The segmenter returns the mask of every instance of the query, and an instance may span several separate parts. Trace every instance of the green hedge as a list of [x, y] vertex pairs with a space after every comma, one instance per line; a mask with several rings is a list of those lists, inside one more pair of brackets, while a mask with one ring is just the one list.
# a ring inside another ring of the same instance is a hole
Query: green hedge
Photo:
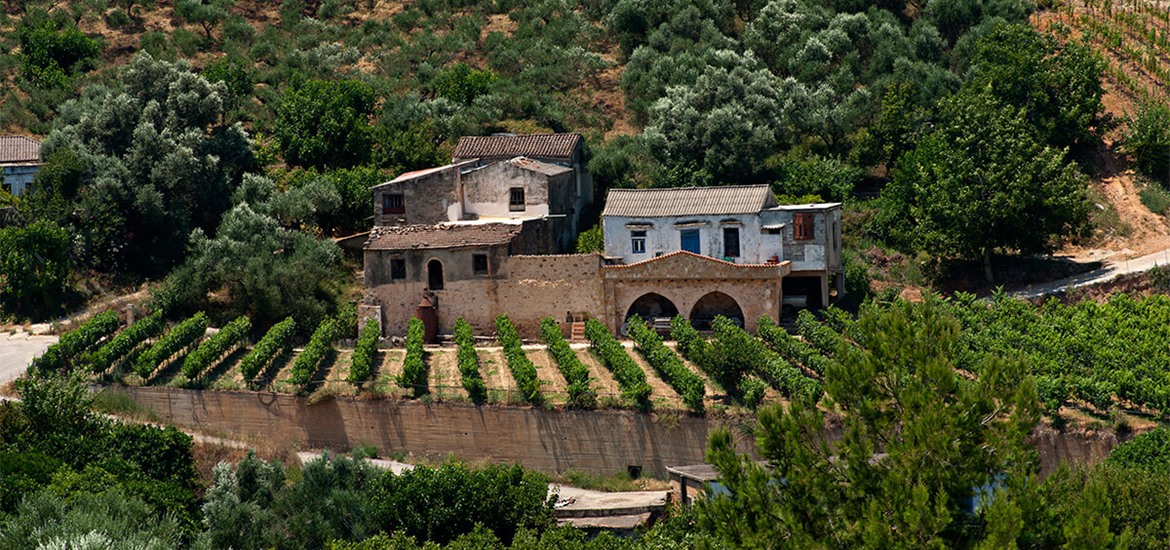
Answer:
[[521, 347], [522, 342], [516, 329], [506, 314], [497, 317], [495, 323], [497, 331], [497, 336], [503, 348], [506, 361], [522, 395], [527, 402], [536, 404], [541, 402], [540, 384], [535, 367], [531, 362]]
[[401, 387], [411, 389], [416, 397], [429, 393], [428, 382], [428, 370], [425, 361], [424, 343], [425, 335], [425, 328], [421, 320], [413, 318], [409, 320], [406, 341], [406, 355], [404, 360], [403, 371], [396, 382]]
[[137, 347], [148, 339], [160, 334], [164, 328], [164, 324], [161, 311], [139, 320], [120, 332], [110, 341], [97, 350], [97, 352], [88, 357], [88, 363], [92, 372], [98, 373], [103, 372], [117, 361], [125, 358]]
[[763, 340], [774, 350], [789, 360], [798, 363], [811, 370], [823, 376], [830, 360], [806, 343], [792, 336], [784, 329], [775, 324], [771, 319], [765, 316], [759, 319], [757, 334]]
[[487, 396], [486, 385], [481, 375], [478, 355], [476, 351], [473, 330], [471, 326], [464, 318], [459, 317], [453, 327], [454, 337], [458, 348], [457, 357], [458, 368], [461, 374], [462, 383], [470, 398], [474, 403], [479, 404], [486, 402]]
[[62, 335], [57, 343], [49, 347], [41, 356], [34, 360], [31, 366], [39, 370], [57, 370], [65, 366], [70, 360], [84, 352], [102, 339], [116, 331], [120, 324], [117, 313], [111, 310], [93, 316], [88, 321], [77, 328]]
[[582, 364], [565, 339], [558, 323], [553, 318], [543, 318], [541, 325], [542, 338], [546, 344], [547, 348], [567, 382], [567, 390], [569, 394], [569, 406], [573, 408], [592, 409], [596, 407], [597, 401], [596, 391], [590, 383], [590, 374], [588, 368]]
[[599, 320], [592, 318], [586, 322], [585, 334], [604, 365], [612, 372], [620, 387], [624, 396], [637, 404], [640, 408], [645, 409], [649, 408], [649, 399], [652, 389], [645, 380], [645, 374], [629, 355], [621, 344]]
[[334, 341], [338, 336], [338, 321], [328, 316], [319, 325], [311, 337], [309, 342], [293, 364], [289, 382], [303, 388], [308, 385], [321, 362], [331, 349]]
[[684, 365], [678, 355], [663, 344], [661, 337], [638, 316], [633, 316], [628, 320], [630, 335], [634, 339], [637, 349], [651, 366], [682, 396], [684, 404], [692, 410], [699, 413], [704, 411], [705, 386], [703, 380]]
[[193, 316], [172, 327], [162, 338], [140, 355], [135, 365], [135, 372], [144, 379], [149, 377], [164, 361], [192, 345], [203, 337], [208, 325], [208, 320], [204, 312], [198, 312]]
[[377, 343], [381, 333], [377, 319], [368, 319], [362, 329], [354, 349], [351, 367], [347, 379], [352, 384], [359, 384], [367, 380], [371, 373], [377, 350]]
[[222, 357], [238, 345], [244, 342], [247, 334], [251, 329], [251, 323], [249, 318], [245, 316], [240, 316], [223, 327], [186, 357], [182, 369], [183, 374], [190, 379], [194, 378], [210, 366], [212, 362]]
[[243, 378], [247, 381], [251, 382], [258, 376], [263, 368], [280, 352], [288, 350], [293, 336], [296, 330], [295, 320], [291, 316], [272, 326], [265, 335], [241, 361], [240, 368]]

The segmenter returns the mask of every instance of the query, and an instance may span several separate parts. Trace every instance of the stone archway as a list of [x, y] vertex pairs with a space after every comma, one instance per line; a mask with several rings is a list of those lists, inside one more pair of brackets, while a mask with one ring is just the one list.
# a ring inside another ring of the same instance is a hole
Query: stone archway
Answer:
[[680, 313], [676, 305], [669, 299], [655, 292], [650, 292], [640, 296], [631, 304], [626, 313], [625, 318], [636, 315], [641, 317], [648, 322], [652, 323], [655, 318], [667, 317], [672, 318]]
[[692, 308], [689, 317], [692, 324], [696, 329], [705, 330], [710, 329], [712, 321], [718, 316], [726, 317], [742, 327], [745, 320], [743, 312], [737, 301], [728, 294], [717, 291], [708, 293], [699, 299]]

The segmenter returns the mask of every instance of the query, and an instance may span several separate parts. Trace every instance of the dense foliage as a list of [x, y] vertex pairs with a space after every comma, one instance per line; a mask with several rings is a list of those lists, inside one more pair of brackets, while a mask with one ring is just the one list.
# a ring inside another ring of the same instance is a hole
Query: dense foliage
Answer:
[[102, 48], [99, 42], [87, 36], [71, 21], [64, 21], [54, 18], [43, 12], [38, 12], [21, 20], [16, 29], [16, 33], [20, 46], [20, 62], [22, 77], [43, 88], [65, 87], [75, 73], [92, 67]]
[[[757, 324], [757, 335], [774, 350], [788, 360], [805, 368], [819, 375], [823, 376], [830, 360], [804, 341], [792, 336], [783, 328], [775, 324], [770, 318], [761, 317]], [[805, 327], [809, 326], [807, 320], [802, 317], [798, 317], [797, 325], [799, 330], [803, 320]]]
[[582, 363], [565, 338], [558, 323], [553, 318], [543, 318], [541, 324], [541, 334], [549, 352], [567, 383], [567, 391], [569, 395], [569, 406], [573, 408], [590, 409], [595, 408], [597, 404], [597, 394], [590, 381], [590, 373], [587, 367]]
[[823, 388], [818, 381], [808, 377], [778, 354], [767, 347], [764, 342], [754, 337], [725, 318], [718, 316], [712, 326], [717, 336], [712, 346], [712, 359], [723, 372], [723, 378], [735, 381], [734, 387], [738, 387], [744, 377], [753, 374], [768, 382], [771, 386], [785, 395], [797, 399], [803, 399], [814, 403], [822, 396]]
[[292, 338], [296, 331], [296, 324], [294, 319], [290, 316], [272, 326], [260, 341], [256, 343], [246, 356], [241, 360], [240, 368], [243, 378], [250, 383], [254, 381], [264, 368], [280, 354], [291, 348]]
[[209, 323], [206, 315], [202, 312], [198, 312], [193, 316], [175, 325], [162, 336], [157, 342], [142, 353], [135, 362], [134, 371], [144, 379], [149, 377], [158, 367], [172, 357], [193, 345], [203, 338]]
[[202, 373], [215, 361], [221, 358], [237, 346], [244, 344], [248, 333], [251, 329], [251, 321], [245, 316], [240, 316], [223, 327], [215, 334], [203, 342], [185, 358], [182, 368], [182, 373], [191, 380]]
[[643, 410], [649, 409], [650, 405], [649, 399], [652, 389], [646, 381], [644, 372], [628, 354], [624, 347], [597, 318], [591, 318], [586, 321], [585, 335], [603, 365], [614, 374], [624, 397]]
[[281, 100], [276, 122], [276, 136], [286, 161], [294, 165], [320, 167], [350, 167], [369, 161], [374, 128], [369, 124], [375, 101], [374, 88], [362, 82], [347, 80], [328, 81], [312, 80], [295, 89], [289, 90]]
[[60, 312], [69, 291], [69, 275], [72, 264], [70, 239], [67, 232], [53, 223], [45, 221], [39, 221], [25, 227], [10, 227], [0, 228], [0, 315], [39, 319]]
[[417, 318], [411, 318], [408, 324], [408, 329], [405, 343], [406, 351], [403, 366], [403, 370], [397, 381], [399, 386], [411, 390], [416, 398], [429, 393], [428, 382], [428, 369], [425, 360], [425, 352], [424, 348], [425, 330], [423, 322]]
[[305, 390], [324, 359], [333, 349], [333, 343], [338, 337], [338, 323], [336, 319], [326, 318], [318, 326], [310, 338], [309, 342], [297, 357], [292, 368], [289, 381]]
[[460, 373], [463, 387], [472, 401], [476, 404], [483, 404], [487, 399], [487, 392], [486, 385], [480, 372], [480, 366], [478, 354], [475, 348], [475, 339], [471, 325], [461, 316], [456, 322], [453, 328], [454, 337], [458, 349], [457, 354], [457, 363]]
[[685, 405], [696, 413], [702, 413], [704, 409], [705, 386], [703, 380], [687, 368], [676, 354], [664, 345], [660, 336], [638, 316], [633, 316], [628, 320], [630, 335], [636, 343], [636, 349], [646, 360], [681, 396]]
[[541, 382], [538, 377], [536, 369], [522, 348], [522, 341], [516, 328], [505, 314], [496, 318], [495, 322], [497, 337], [503, 349], [505, 359], [520, 392], [522, 398], [529, 403], [538, 404], [543, 401], [543, 396], [540, 391]]
[[120, 332], [111, 340], [100, 347], [96, 352], [83, 356], [83, 362], [90, 364], [90, 370], [95, 373], [102, 373], [118, 362], [126, 360], [137, 347], [148, 339], [159, 335], [165, 327], [162, 312], [157, 311], [151, 315], [138, 320]]
[[120, 321], [116, 312], [109, 310], [93, 316], [79, 327], [62, 335], [58, 342], [48, 347], [42, 355], [33, 360], [29, 368], [45, 370], [57, 370], [71, 363], [73, 359], [92, 347], [104, 338], [114, 333], [120, 327]]
[[1122, 149], [1133, 158], [1135, 167], [1143, 174], [1158, 181], [1165, 186], [1170, 186], [1170, 105], [1149, 101], [1140, 105], [1137, 112], [1129, 123], [1127, 132], [1122, 143]]
[[796, 327], [798, 334], [825, 356], [831, 357], [837, 354], [840, 347], [846, 341], [840, 334], [817, 320], [815, 315], [807, 310], [801, 310], [796, 321]]
[[381, 327], [377, 319], [371, 318], [366, 320], [359, 334], [358, 339], [353, 351], [351, 367], [347, 378], [349, 382], [356, 385], [364, 382], [369, 378], [377, 352], [377, 345], [381, 335]]

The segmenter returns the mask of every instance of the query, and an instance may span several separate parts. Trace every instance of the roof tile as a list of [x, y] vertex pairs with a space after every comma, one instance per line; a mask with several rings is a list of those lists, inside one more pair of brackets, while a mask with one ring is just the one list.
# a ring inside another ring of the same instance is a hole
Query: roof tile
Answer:
[[747, 214], [759, 212], [778, 204], [768, 185], [745, 185], [736, 186], [647, 189], [613, 189], [609, 191], [602, 216], [631, 217], [646, 217]]
[[373, 228], [364, 246], [368, 250], [394, 250], [455, 248], [506, 244], [521, 232], [522, 226], [518, 224], [494, 223], [480, 224], [409, 225], [403, 226], [378, 226]]
[[491, 136], [462, 136], [452, 156], [456, 159], [470, 159], [475, 158], [489, 160], [522, 156], [540, 158], [571, 160], [575, 151], [582, 139], [581, 134], [568, 133], [562, 134], [495, 135]]
[[23, 136], [0, 136], [0, 163], [33, 163], [40, 162], [40, 142], [34, 139]]

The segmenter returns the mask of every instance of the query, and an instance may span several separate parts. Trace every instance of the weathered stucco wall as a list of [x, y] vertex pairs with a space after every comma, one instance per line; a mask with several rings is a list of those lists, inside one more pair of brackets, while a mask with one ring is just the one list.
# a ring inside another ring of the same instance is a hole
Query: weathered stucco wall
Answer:
[[603, 299], [600, 256], [596, 254], [513, 256], [509, 258], [509, 278], [501, 283], [498, 295], [502, 309], [506, 311], [523, 337], [533, 339], [539, 338], [539, 323], [545, 317], [552, 317], [561, 323], [564, 330], [569, 315], [576, 314], [591, 317], [604, 318], [605, 308]]
[[[646, 473], [665, 478], [665, 467], [701, 463], [710, 431], [722, 426], [732, 427], [736, 420], [716, 421], [686, 416], [663, 417], [626, 411], [597, 411], [589, 412], [444, 403], [424, 404], [416, 401], [339, 399], [311, 404], [294, 396], [244, 392], [195, 391], [170, 388], [110, 388], [106, 391], [126, 393], [157, 414], [159, 420], [181, 428], [224, 437], [312, 447], [352, 448], [362, 443], [376, 446], [382, 454], [400, 451], [433, 456], [453, 455], [461, 459], [513, 463], [546, 472], [562, 472], [568, 469], [606, 475], [626, 470], [627, 466], [641, 466]], [[744, 452], [751, 450], [746, 442], [741, 443]]]
[[[186, 390], [156, 387], [109, 387], [105, 391], [125, 393], [156, 414], [158, 420], [190, 431], [280, 446], [351, 448], [363, 443], [376, 446], [381, 453], [403, 451], [416, 454], [519, 464], [545, 472], [562, 472], [568, 469], [606, 475], [624, 470], [634, 464], [656, 477], [666, 478], [665, 467], [702, 463], [709, 433], [720, 427], [736, 428], [741, 419], [709, 419], [700, 417], [647, 415], [628, 411], [574, 411], [445, 403], [425, 404], [417, 401], [340, 399], [308, 404], [304, 398], [266, 393]], [[1100, 463], [1120, 441], [1113, 433], [1064, 433], [1042, 426], [1031, 439], [1039, 454], [1042, 476], [1054, 472], [1059, 465], [1082, 466]], [[732, 428], [741, 452], [754, 453], [754, 442]]]

